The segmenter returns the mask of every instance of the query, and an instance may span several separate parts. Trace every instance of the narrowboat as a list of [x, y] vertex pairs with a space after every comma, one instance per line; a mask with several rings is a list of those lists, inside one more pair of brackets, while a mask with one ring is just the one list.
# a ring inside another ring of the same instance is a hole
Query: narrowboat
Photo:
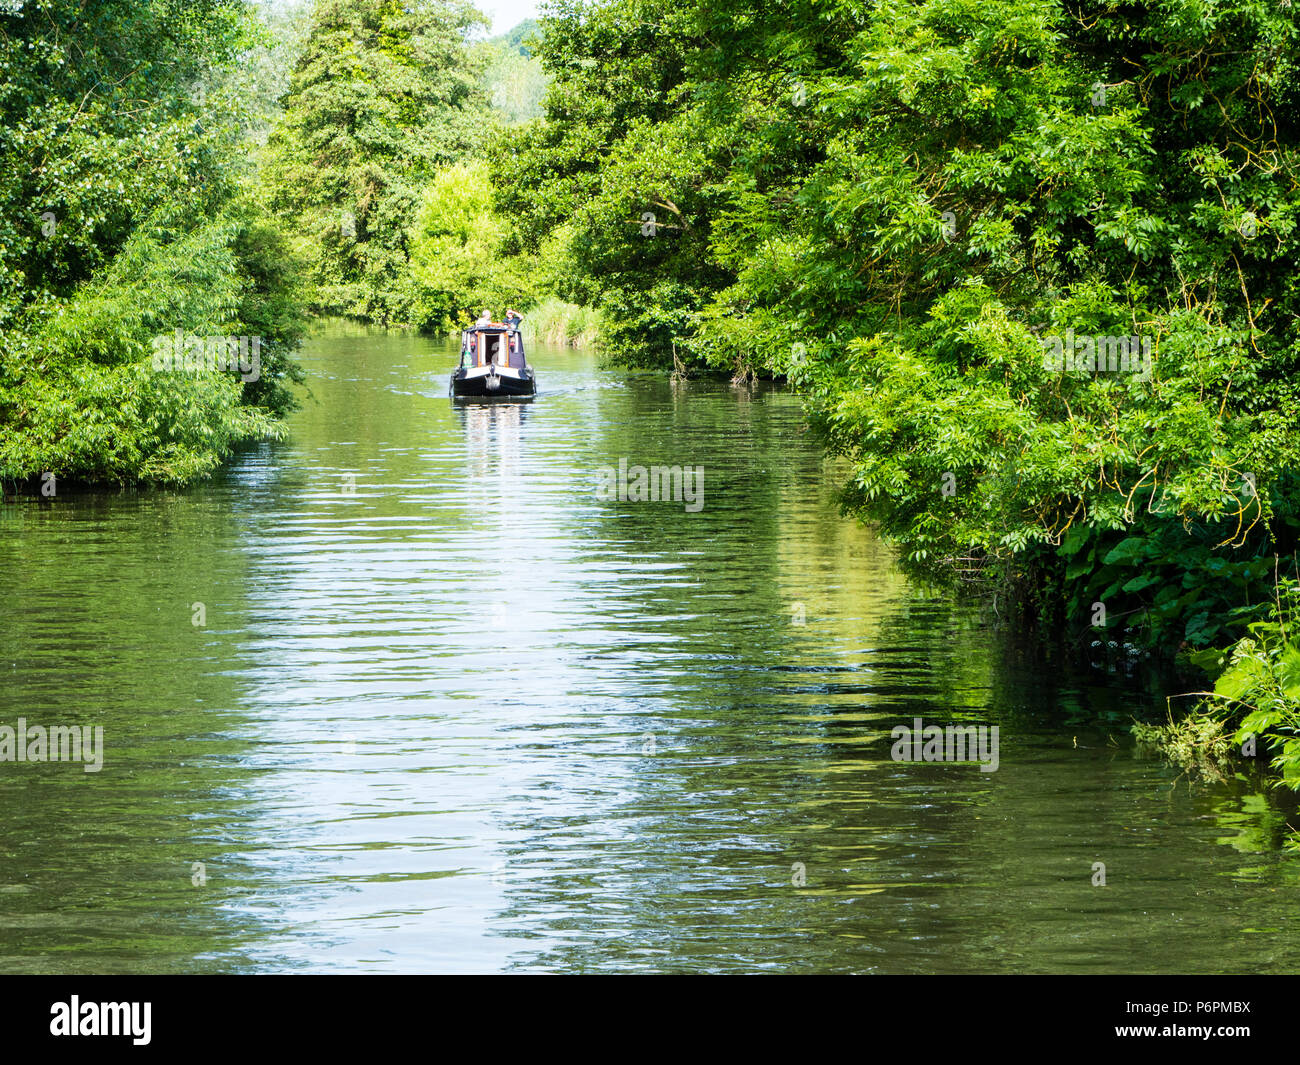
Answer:
[[463, 331], [460, 362], [450, 379], [450, 394], [456, 398], [488, 399], [532, 397], [536, 394], [535, 374], [526, 362], [522, 335], [514, 324], [489, 323], [475, 325]]

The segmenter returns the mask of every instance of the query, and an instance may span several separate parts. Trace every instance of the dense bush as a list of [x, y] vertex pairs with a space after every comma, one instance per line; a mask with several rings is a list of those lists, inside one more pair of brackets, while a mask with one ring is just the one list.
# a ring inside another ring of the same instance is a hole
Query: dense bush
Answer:
[[[231, 66], [261, 40], [246, 6], [226, 0], [86, 0], [80, 3], [30, 0], [0, 20], [0, 306], [0, 480], [19, 481], [47, 473], [76, 480], [184, 482], [211, 470], [239, 441], [278, 433], [277, 418], [292, 402], [286, 384], [300, 375], [290, 356], [301, 332], [294, 261], [247, 185], [247, 112], [220, 86]], [[187, 335], [260, 337], [262, 366], [258, 380], [245, 382], [236, 373], [157, 373], [151, 362], [151, 338], [177, 330]]]

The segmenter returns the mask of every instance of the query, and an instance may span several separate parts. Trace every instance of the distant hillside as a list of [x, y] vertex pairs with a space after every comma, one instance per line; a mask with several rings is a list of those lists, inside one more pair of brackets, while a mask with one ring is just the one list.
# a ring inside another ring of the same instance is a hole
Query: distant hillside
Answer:
[[524, 42], [534, 35], [539, 33], [539, 27], [536, 19], [525, 19], [506, 33], [490, 39], [489, 43], [498, 44], [525, 57], [531, 57], [532, 51]]

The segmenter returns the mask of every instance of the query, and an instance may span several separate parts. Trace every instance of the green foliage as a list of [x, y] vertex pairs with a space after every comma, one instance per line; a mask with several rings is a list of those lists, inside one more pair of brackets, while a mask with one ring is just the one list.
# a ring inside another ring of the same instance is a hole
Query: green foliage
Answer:
[[423, 190], [437, 170], [472, 150], [483, 151], [492, 141], [493, 130], [482, 85], [482, 56], [465, 48], [465, 34], [483, 20], [464, 0], [317, 0], [311, 26], [286, 97], [284, 120], [270, 136], [267, 178], [275, 206], [296, 236], [296, 246], [307, 262], [316, 310], [384, 322], [407, 322], [411, 311], [407, 235]]
[[281, 101], [288, 91], [291, 76], [299, 61], [309, 29], [313, 0], [256, 0], [255, 12], [259, 22], [257, 44], [243, 52], [237, 64], [221, 66], [211, 70], [199, 86], [209, 100], [217, 92], [242, 102], [246, 109], [246, 137], [261, 146], [282, 116]]
[[486, 61], [485, 80], [487, 91], [494, 113], [508, 126], [518, 125], [540, 117], [542, 113], [542, 101], [548, 84], [548, 80], [540, 62], [519, 46], [503, 42], [486, 42], [483, 46]]
[[[1166, 514], [1141, 513], [1121, 532], [1085, 526], [1070, 528], [1057, 551], [1040, 552], [1040, 561], [1065, 609], [1064, 621], [1076, 627], [1089, 624], [1093, 604], [1100, 603], [1106, 607], [1106, 630], [1123, 632], [1149, 646], [1205, 648], [1236, 632], [1265, 613], [1272, 599], [1272, 580], [1279, 564], [1275, 546], [1261, 530], [1244, 537], [1235, 521], [1181, 523]], [[1275, 505], [1275, 527], [1292, 543], [1297, 530], [1296, 518], [1280, 497]], [[1248, 511], [1252, 501], [1242, 499], [1243, 511]]]
[[1162, 725], [1135, 725], [1134, 733], [1139, 742], [1152, 744], [1178, 764], [1198, 767], [1214, 775], [1213, 768], [1226, 764], [1230, 756], [1245, 752], [1248, 756], [1272, 751], [1271, 765], [1279, 774], [1279, 783], [1300, 790], [1300, 628], [1300, 584], [1291, 579], [1281, 579], [1261, 619], [1248, 624], [1246, 633], [1228, 648], [1203, 650], [1192, 657], [1195, 664], [1215, 679], [1213, 691], [1196, 693], [1204, 698], [1185, 718]]
[[529, 309], [520, 327], [525, 340], [529, 344], [539, 342], [556, 346], [581, 347], [591, 347], [597, 342], [601, 329], [600, 315], [590, 308], [582, 307], [552, 297], [548, 297]]
[[[258, 46], [259, 32], [245, 5], [227, 0], [110, 0], [81, 4], [28, 0], [19, 17], [0, 18], [0, 156], [0, 479], [17, 482], [47, 472], [69, 480], [183, 482], [208, 472], [240, 441], [278, 434], [277, 416], [291, 404], [287, 383], [302, 375], [290, 356], [300, 334], [294, 262], [246, 186], [245, 136], [253, 121], [236, 94], [219, 89], [236, 59]], [[201, 335], [261, 336], [263, 342], [261, 380], [245, 383], [232, 374], [175, 375], [153, 371], [150, 338], [176, 330]]]
[[1280, 773], [1283, 784], [1300, 790], [1300, 628], [1300, 585], [1293, 581], [1281, 581], [1267, 617], [1248, 626], [1249, 635], [1242, 637], [1225, 655], [1227, 666], [1216, 680], [1210, 704], [1237, 722], [1236, 743], [1242, 744], [1252, 737], [1269, 745], [1274, 752], [1272, 766]]
[[[1197, 38], [1197, 60], [1186, 55], [1182, 7], [1131, 5], [1123, 18], [1086, 18], [1045, 0], [979, 6], [960, 0], [760, 10], [745, 2], [670, 6], [649, 0], [567, 5], [546, 21], [542, 57], [553, 77], [545, 126], [533, 132], [510, 200], [523, 212], [525, 239], [537, 239], [569, 213], [580, 220], [570, 242], [584, 287], [608, 314], [611, 353], [629, 362], [665, 361], [674, 344], [715, 365], [787, 376], [812, 396], [814, 424], [831, 448], [854, 461], [848, 505], [884, 526], [914, 566], [936, 568], [975, 554], [1015, 568], [1075, 526], [1122, 532], [1143, 512], [1212, 525], [1244, 513], [1247, 526], [1270, 523], [1269, 488], [1298, 458], [1294, 317], [1294, 183], [1290, 61], [1277, 45], [1294, 37], [1294, 13], [1237, 2]], [[1146, 337], [1154, 355], [1154, 378], [1049, 369], [1040, 339], [1068, 333]], [[637, 231], [641, 210], [655, 210], [661, 227], [653, 240]], [[1259, 497], [1242, 500], [1245, 474], [1254, 477]], [[1200, 106], [1210, 92], [1228, 99], [1223, 109]], [[649, 23], [660, 28], [652, 42], [636, 36]], [[1240, 229], [1249, 214], [1257, 228], [1249, 239]]]
[[[276, 417], [292, 405], [286, 382], [301, 379], [301, 370], [290, 356], [301, 330], [286, 262], [273, 258], [278, 238], [264, 223], [244, 217], [237, 208], [193, 230], [177, 232], [179, 218], [160, 214], [141, 222], [107, 268], [34, 324], [31, 333], [7, 338], [0, 390], [0, 420], [6, 428], [0, 446], [0, 480], [23, 480], [47, 471], [78, 480], [183, 483], [210, 472], [239, 441], [279, 435]], [[188, 374], [155, 371], [151, 364], [151, 338], [180, 329], [184, 334], [263, 337], [259, 381], [244, 384], [237, 375], [216, 372]]]
[[498, 44], [524, 57], [531, 57], [534, 52], [535, 40], [539, 32], [539, 25], [536, 19], [529, 18], [521, 21], [504, 34], [492, 39], [489, 43]]
[[551, 295], [568, 266], [566, 231], [560, 230], [536, 252], [523, 251], [515, 242], [509, 220], [496, 209], [493, 181], [505, 170], [490, 158], [463, 161], [440, 170], [426, 188], [410, 237], [411, 321], [420, 330], [444, 334], [464, 327], [486, 308], [499, 318], [509, 306], [525, 313], [522, 331], [528, 341], [580, 346], [593, 344], [599, 332], [598, 315], [589, 308], [566, 302]]
[[556, 280], [555, 294], [570, 302], [598, 307], [602, 312], [602, 345], [627, 364], [670, 365], [674, 339], [684, 334], [710, 291], [727, 280], [709, 255], [709, 231], [699, 208], [711, 201], [710, 129], [673, 123], [671, 97], [684, 78], [683, 63], [692, 42], [691, 11], [657, 2], [591, 4], [562, 0], [541, 23], [545, 36], [539, 55], [551, 80], [545, 103], [546, 121], [527, 128], [519, 137], [515, 168], [501, 176], [503, 210], [514, 219], [522, 246], [538, 252], [557, 232], [565, 235], [556, 255], [569, 266]]
[[506, 226], [494, 210], [490, 162], [474, 159], [440, 170], [427, 188], [411, 236], [411, 268], [414, 290], [412, 321], [419, 329], [445, 333], [468, 325], [486, 306], [498, 319], [509, 305], [522, 310], [537, 300], [535, 257], [504, 252]]

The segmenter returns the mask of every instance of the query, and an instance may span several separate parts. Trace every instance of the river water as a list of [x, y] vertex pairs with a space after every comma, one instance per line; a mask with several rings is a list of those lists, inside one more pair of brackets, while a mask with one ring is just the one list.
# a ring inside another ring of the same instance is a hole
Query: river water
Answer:
[[[452, 349], [443, 343], [331, 325], [303, 353], [312, 388], [286, 442], [245, 450], [214, 480], [190, 490], [58, 495], [0, 506], [0, 724], [103, 726], [104, 765], [0, 762], [0, 971], [69, 973], [263, 971], [1295, 972], [1300, 966], [1295, 904], [1300, 865], [1283, 851], [1284, 813], [1257, 779], [1198, 782], [1134, 750], [1124, 726], [1154, 698], [1123, 676], [1080, 673], [1018, 645], [973, 607], [909, 586], [872, 532], [837, 514], [834, 471], [805, 436], [796, 396], [602, 370], [587, 353], [534, 351], [541, 392], [531, 405], [455, 406], [445, 394]], [[999, 726], [999, 768], [892, 761], [890, 729], [915, 720]], [[702, 466], [703, 504], [598, 498], [599, 470], [627, 464]]]

